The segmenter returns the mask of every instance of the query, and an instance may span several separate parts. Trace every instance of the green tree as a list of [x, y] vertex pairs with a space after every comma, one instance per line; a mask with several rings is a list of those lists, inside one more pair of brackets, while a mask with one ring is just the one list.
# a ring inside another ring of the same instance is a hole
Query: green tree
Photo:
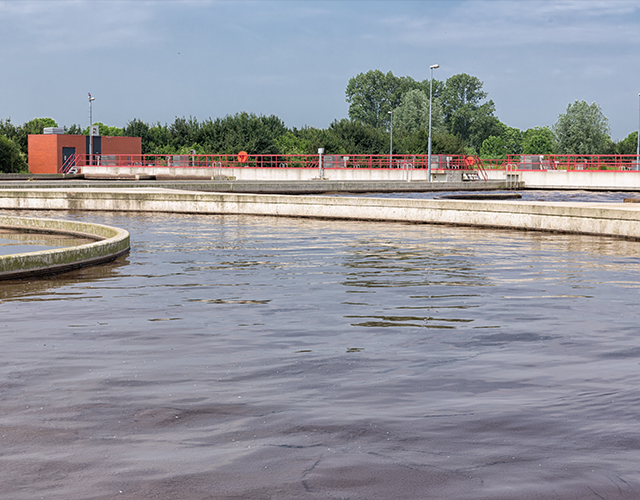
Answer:
[[167, 125], [164, 125], [157, 123], [149, 128], [149, 140], [147, 150], [144, 154], [161, 154], [160, 148], [165, 147], [169, 147], [170, 141], [170, 134]]
[[487, 93], [482, 90], [483, 83], [476, 77], [465, 74], [459, 74], [451, 77], [445, 82], [441, 97], [445, 123], [450, 133], [461, 138], [465, 145], [479, 149], [485, 139], [492, 135], [500, 136], [500, 121], [494, 116], [495, 106], [492, 100], [483, 102], [487, 97]]
[[343, 119], [341, 120], [336, 120], [329, 126], [329, 133], [335, 137], [339, 145], [340, 152], [344, 154], [383, 154], [389, 151], [389, 143], [390, 137], [388, 133], [382, 130], [351, 120]]
[[522, 153], [522, 146], [523, 134], [521, 130], [514, 127], [508, 126], [500, 122], [500, 125], [502, 129], [500, 136], [504, 141], [506, 154], [513, 154], [517, 155]]
[[[493, 135], [503, 137], [506, 143], [512, 144], [507, 136], [502, 134], [505, 133], [505, 127], [500, 120], [491, 114], [485, 114], [481, 109], [478, 114], [472, 118], [468, 138], [465, 144], [469, 149], [476, 151], [480, 150], [485, 139]], [[476, 153], [468, 153], [472, 154]]]
[[[349, 116], [351, 120], [374, 127], [388, 130], [390, 118], [389, 111], [400, 107], [403, 95], [411, 90], [423, 90], [428, 96], [429, 88], [429, 81], [418, 82], [410, 77], [397, 77], [390, 71], [386, 74], [379, 70], [371, 70], [366, 73], [361, 73], [349, 80], [345, 93], [346, 100], [349, 104]], [[438, 97], [441, 87], [441, 83], [434, 80], [434, 97]]]
[[[118, 127], [105, 125], [101, 122], [95, 122], [94, 125], [99, 127], [99, 136], [123, 136], [124, 132], [122, 128]], [[89, 135], [90, 130], [89, 125], [82, 130], [82, 135]]]
[[626, 138], [616, 144], [616, 154], [636, 154], [638, 142], [637, 141], [638, 135], [638, 131], [633, 131], [635, 132], [630, 133]]
[[23, 154], [20, 150], [19, 146], [5, 135], [0, 135], [0, 172], [8, 173], [21, 172], [28, 172], [28, 167]]
[[506, 158], [508, 151], [507, 144], [504, 138], [500, 136], [490, 136], [484, 140], [482, 146], [480, 150], [480, 158], [485, 159], [502, 159]]
[[437, 154], [462, 155], [466, 153], [464, 143], [457, 137], [450, 134], [443, 134], [436, 134], [432, 139], [432, 153]]
[[180, 118], [176, 117], [173, 124], [169, 126], [170, 145], [176, 149], [193, 144], [198, 142], [201, 125], [196, 118], [192, 117], [187, 118]]
[[51, 118], [36, 118], [25, 123], [16, 129], [15, 135], [12, 139], [19, 146], [21, 151], [25, 156], [28, 155], [28, 135], [42, 134], [45, 127], [56, 127], [59, 125]]
[[608, 120], [596, 103], [589, 104], [584, 101], [577, 101], [568, 105], [565, 113], [560, 115], [553, 129], [556, 137], [559, 154], [578, 154], [582, 155], [595, 154], [605, 154], [611, 150], [613, 144], [609, 135], [609, 127]]
[[[403, 131], [407, 133], [414, 133], [421, 129], [429, 129], [429, 97], [421, 90], [415, 89], [407, 92], [403, 95], [400, 106], [394, 111], [393, 118], [394, 131]], [[432, 134], [439, 133], [446, 133], [444, 126], [442, 107], [439, 99], [434, 99], [433, 105], [431, 110], [432, 118]]]
[[[398, 154], [428, 154], [428, 130], [421, 129], [416, 132], [401, 137], [398, 142]], [[463, 143], [458, 137], [442, 132], [432, 134], [432, 154], [437, 154], [460, 155], [465, 154], [465, 148]], [[397, 143], [394, 136], [394, 144]]]
[[65, 134], [74, 135], [84, 135], [83, 131], [81, 126], [77, 124], [74, 124], [69, 127], [64, 127]]
[[316, 154], [312, 149], [311, 141], [300, 136], [295, 129], [286, 133], [275, 139], [275, 143], [279, 153], [287, 155], [299, 155]]
[[195, 142], [202, 145], [209, 153], [224, 154], [235, 154], [243, 150], [251, 154], [278, 154], [279, 150], [275, 140], [288, 132], [284, 122], [274, 115], [266, 116], [243, 112], [232, 116], [228, 116], [214, 120], [208, 119], [200, 125], [195, 136]]
[[553, 154], [555, 151], [555, 137], [553, 133], [547, 126], [531, 128], [524, 132], [522, 142], [522, 154], [529, 155], [538, 155]]
[[4, 120], [0, 120], [0, 135], [5, 135], [7, 138], [12, 139], [16, 136], [17, 132], [17, 127], [12, 123], [10, 118]]
[[136, 118], [129, 121], [123, 129], [123, 135], [129, 137], [140, 137], [142, 145], [142, 154], [150, 154], [153, 150], [153, 146], [151, 138], [150, 126], [146, 123]]
[[308, 150], [308, 154], [317, 154], [318, 148], [324, 148], [326, 154], [343, 154], [348, 153], [344, 149], [338, 136], [330, 129], [320, 129], [312, 127], [306, 127], [299, 130], [295, 130], [294, 133], [302, 140], [306, 142], [310, 145], [310, 150]]

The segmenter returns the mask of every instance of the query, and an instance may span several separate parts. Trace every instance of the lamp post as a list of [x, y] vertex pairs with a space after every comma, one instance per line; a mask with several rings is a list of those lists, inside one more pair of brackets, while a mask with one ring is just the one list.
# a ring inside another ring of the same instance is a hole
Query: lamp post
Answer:
[[390, 130], [390, 151], [389, 168], [392, 168], [392, 156], [393, 136], [393, 110], [387, 112], [391, 115]]
[[639, 118], [638, 125], [637, 146], [637, 155], [636, 162], [637, 164], [636, 169], [640, 170], [640, 93], [638, 94], [639, 98]]
[[430, 66], [430, 84], [429, 107], [429, 121], [428, 144], [428, 181], [431, 182], [431, 139], [432, 117], [432, 88], [433, 74], [433, 70], [439, 68], [439, 64], [435, 64]]
[[93, 164], [93, 144], [92, 123], [93, 125], [92, 116], [92, 102], [96, 99], [89, 93], [88, 92], [88, 97], [90, 108], [90, 119], [89, 134], [90, 138], [89, 143], [89, 158], [90, 164]]

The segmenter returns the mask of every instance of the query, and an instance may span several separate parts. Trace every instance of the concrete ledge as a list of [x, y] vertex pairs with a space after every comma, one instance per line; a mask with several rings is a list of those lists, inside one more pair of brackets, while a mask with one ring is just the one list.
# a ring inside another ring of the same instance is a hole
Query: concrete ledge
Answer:
[[275, 195], [193, 192], [165, 189], [123, 189], [119, 190], [78, 189], [70, 191], [48, 190], [0, 190], [0, 209], [21, 209], [158, 212], [216, 214], [235, 214], [389, 221], [446, 224], [603, 235], [633, 238], [640, 238], [640, 204], [558, 202], [554, 203], [484, 200], [441, 200]]
[[[320, 180], [294, 181], [240, 181], [228, 179], [198, 180], [165, 179], [145, 180], [132, 178], [116, 180], [112, 178], [76, 180], [59, 180], [55, 181], [37, 180], [26, 182], [3, 182], [0, 176], [0, 189], [17, 190], [46, 189], [69, 190], [90, 188], [111, 189], [117, 190], [135, 188], [153, 188], [176, 189], [193, 191], [276, 194], [321, 194], [331, 192], [370, 193], [395, 192], [427, 192], [464, 190], [482, 192], [507, 189], [508, 187], [504, 180], [469, 182], [435, 182], [417, 181], [413, 182], [401, 181], [342, 181]], [[522, 184], [511, 183], [512, 188], [523, 188]]]
[[0, 280], [13, 279], [39, 275], [59, 273], [77, 268], [106, 262], [114, 259], [129, 252], [130, 244], [129, 233], [125, 230], [108, 226], [71, 221], [4, 216], [0, 216], [0, 227], [5, 228], [26, 230], [36, 232], [69, 234], [97, 240], [95, 242], [83, 245], [49, 250], [0, 256]]

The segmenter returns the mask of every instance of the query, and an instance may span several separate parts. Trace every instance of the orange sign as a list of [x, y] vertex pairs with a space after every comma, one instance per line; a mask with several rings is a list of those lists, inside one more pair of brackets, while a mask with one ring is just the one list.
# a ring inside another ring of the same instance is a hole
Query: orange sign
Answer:
[[238, 161], [241, 163], [246, 163], [248, 160], [248, 153], [244, 151], [240, 151], [238, 154]]

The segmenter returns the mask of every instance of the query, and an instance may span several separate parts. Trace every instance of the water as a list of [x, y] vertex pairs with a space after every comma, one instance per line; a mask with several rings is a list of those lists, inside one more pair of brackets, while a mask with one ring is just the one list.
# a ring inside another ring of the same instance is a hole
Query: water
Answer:
[[638, 329], [640, 259], [637, 242], [595, 237], [422, 225], [227, 216], [32, 212], [39, 217], [72, 218], [123, 227], [131, 232], [132, 254], [109, 264], [45, 279], [0, 283], [0, 497], [13, 499], [359, 499], [636, 499], [640, 497], [640, 343]]
[[[627, 198], [633, 198], [640, 199], [640, 192], [600, 191], [566, 190], [561, 191], [553, 190], [519, 190], [515, 192], [522, 195], [522, 201], [565, 202], [588, 202], [611, 203], [622, 203]], [[488, 192], [478, 191], [457, 191], [453, 192], [436, 191], [432, 192], [409, 192], [356, 194], [356, 196], [392, 198], [407, 198], [430, 199], [438, 198], [448, 195], [462, 194], [460, 193], [483, 195], [489, 194], [514, 193], [513, 191], [492, 191]], [[352, 194], [340, 194], [332, 193], [331, 196], [355, 196]]]
[[5, 255], [54, 249], [91, 243], [93, 241], [85, 238], [80, 238], [68, 235], [26, 232], [16, 230], [0, 228], [0, 255]]

